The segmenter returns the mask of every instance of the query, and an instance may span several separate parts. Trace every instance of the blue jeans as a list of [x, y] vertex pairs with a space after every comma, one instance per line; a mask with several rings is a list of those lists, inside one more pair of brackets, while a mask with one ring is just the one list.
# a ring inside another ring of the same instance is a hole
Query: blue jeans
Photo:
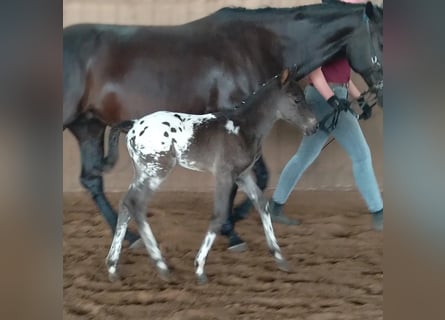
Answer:
[[[336, 128], [330, 133], [345, 150], [352, 161], [355, 183], [365, 201], [370, 212], [375, 212], [383, 209], [383, 202], [373, 168], [371, 154], [369, 148], [357, 119], [349, 112], [342, 112], [340, 116]], [[313, 135], [303, 137], [301, 144], [296, 153], [287, 163], [280, 176], [279, 181], [273, 196], [273, 200], [280, 204], [284, 204], [287, 200], [290, 194], [306, 169], [310, 166], [319, 155], [329, 136], [326, 132], [319, 130]], [[312, 105], [313, 110], [319, 122], [326, 115], [332, 111], [332, 108], [313, 86], [307, 86], [305, 90], [305, 96], [308, 103]], [[347, 99], [347, 88], [339, 86], [331, 86], [337, 97]]]

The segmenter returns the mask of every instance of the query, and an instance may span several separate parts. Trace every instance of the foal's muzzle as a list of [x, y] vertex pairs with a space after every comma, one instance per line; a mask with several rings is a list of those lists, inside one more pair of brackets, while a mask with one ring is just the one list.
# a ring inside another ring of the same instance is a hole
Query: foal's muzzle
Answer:
[[305, 136], [309, 136], [315, 133], [319, 128], [319, 124], [315, 119], [311, 124], [305, 127], [303, 133]]

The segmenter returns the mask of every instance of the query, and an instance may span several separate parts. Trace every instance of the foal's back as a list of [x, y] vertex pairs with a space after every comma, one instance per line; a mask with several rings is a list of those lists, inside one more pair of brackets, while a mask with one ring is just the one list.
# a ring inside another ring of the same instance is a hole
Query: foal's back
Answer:
[[228, 117], [221, 113], [197, 115], [164, 111], [160, 111], [148, 115], [134, 122], [133, 126], [127, 135], [127, 144], [130, 154], [135, 162], [148, 164], [155, 162], [162, 162], [162, 158], [175, 158], [173, 165], [177, 163], [183, 167], [193, 170], [214, 172], [220, 161], [224, 161], [223, 156], [228, 152], [237, 152], [241, 141], [240, 128]]

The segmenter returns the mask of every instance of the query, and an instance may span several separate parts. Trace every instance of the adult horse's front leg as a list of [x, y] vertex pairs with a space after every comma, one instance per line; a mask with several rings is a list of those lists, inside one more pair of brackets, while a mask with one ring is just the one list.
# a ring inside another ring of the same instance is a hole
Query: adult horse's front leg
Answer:
[[[246, 250], [247, 246], [245, 242], [239, 236], [235, 231], [235, 226], [236, 222], [243, 219], [247, 217], [248, 214], [252, 207], [252, 203], [249, 198], [246, 199], [239, 205], [232, 210], [234, 201], [236, 194], [237, 190], [237, 186], [235, 183], [231, 194], [231, 205], [228, 213], [228, 217], [224, 224], [222, 228], [221, 234], [225, 236], [229, 239], [228, 250], [240, 252]], [[268, 178], [268, 171], [262, 156], [255, 162], [253, 167], [253, 171], [256, 177], [257, 184], [260, 190], [264, 191], [267, 186]]]
[[195, 272], [199, 283], [202, 284], [207, 282], [207, 278], [204, 271], [205, 262], [209, 251], [212, 246], [217, 233], [221, 232], [222, 225], [226, 221], [231, 202], [231, 193], [233, 186], [234, 180], [229, 174], [225, 173], [216, 175], [216, 184], [214, 200], [214, 210], [208, 230], [195, 259]]
[[[104, 141], [105, 125], [96, 119], [90, 119], [80, 118], [68, 126], [68, 128], [76, 138], [79, 145], [81, 156], [81, 165], [82, 165], [80, 181], [83, 186], [87, 189], [95, 202], [99, 210], [106, 220], [114, 235], [117, 222], [117, 215], [110, 204], [103, 191], [103, 179], [101, 173], [102, 164], [104, 153]], [[124, 237], [133, 245], [139, 236], [128, 231]]]
[[271, 253], [274, 257], [280, 269], [285, 271], [289, 271], [288, 265], [286, 261], [282, 255], [281, 250], [277, 242], [274, 232], [269, 212], [265, 209], [267, 201], [263, 196], [261, 191], [255, 183], [251, 175], [247, 174], [238, 179], [237, 182], [242, 189], [253, 203], [260, 215], [265, 233], [267, 244]]
[[229, 201], [230, 205], [227, 216], [228, 216], [221, 229], [221, 234], [229, 239], [228, 249], [232, 251], [239, 252], [245, 251], [247, 248], [246, 244], [235, 231], [234, 226], [235, 228], [234, 214], [231, 214], [231, 209], [233, 205], [236, 194], [238, 187], [236, 183], [234, 183], [231, 192]]

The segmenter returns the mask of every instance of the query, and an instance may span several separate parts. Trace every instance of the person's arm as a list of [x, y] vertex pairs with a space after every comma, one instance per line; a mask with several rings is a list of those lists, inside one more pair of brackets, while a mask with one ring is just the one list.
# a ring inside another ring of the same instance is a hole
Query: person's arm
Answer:
[[345, 110], [349, 109], [349, 104], [346, 100], [338, 98], [328, 84], [324, 75], [320, 67], [316, 69], [309, 74], [309, 78], [312, 82], [313, 85], [317, 90], [332, 107], [336, 109]]
[[361, 95], [360, 91], [358, 89], [352, 81], [353, 80], [349, 80], [348, 87], [348, 91], [350, 95], [353, 99], [358, 99]]
[[311, 80], [313, 85], [322, 96], [327, 100], [328, 100], [335, 95], [333, 91], [328, 84], [325, 78], [321, 69], [321, 66], [313, 71], [308, 75], [309, 79]]

